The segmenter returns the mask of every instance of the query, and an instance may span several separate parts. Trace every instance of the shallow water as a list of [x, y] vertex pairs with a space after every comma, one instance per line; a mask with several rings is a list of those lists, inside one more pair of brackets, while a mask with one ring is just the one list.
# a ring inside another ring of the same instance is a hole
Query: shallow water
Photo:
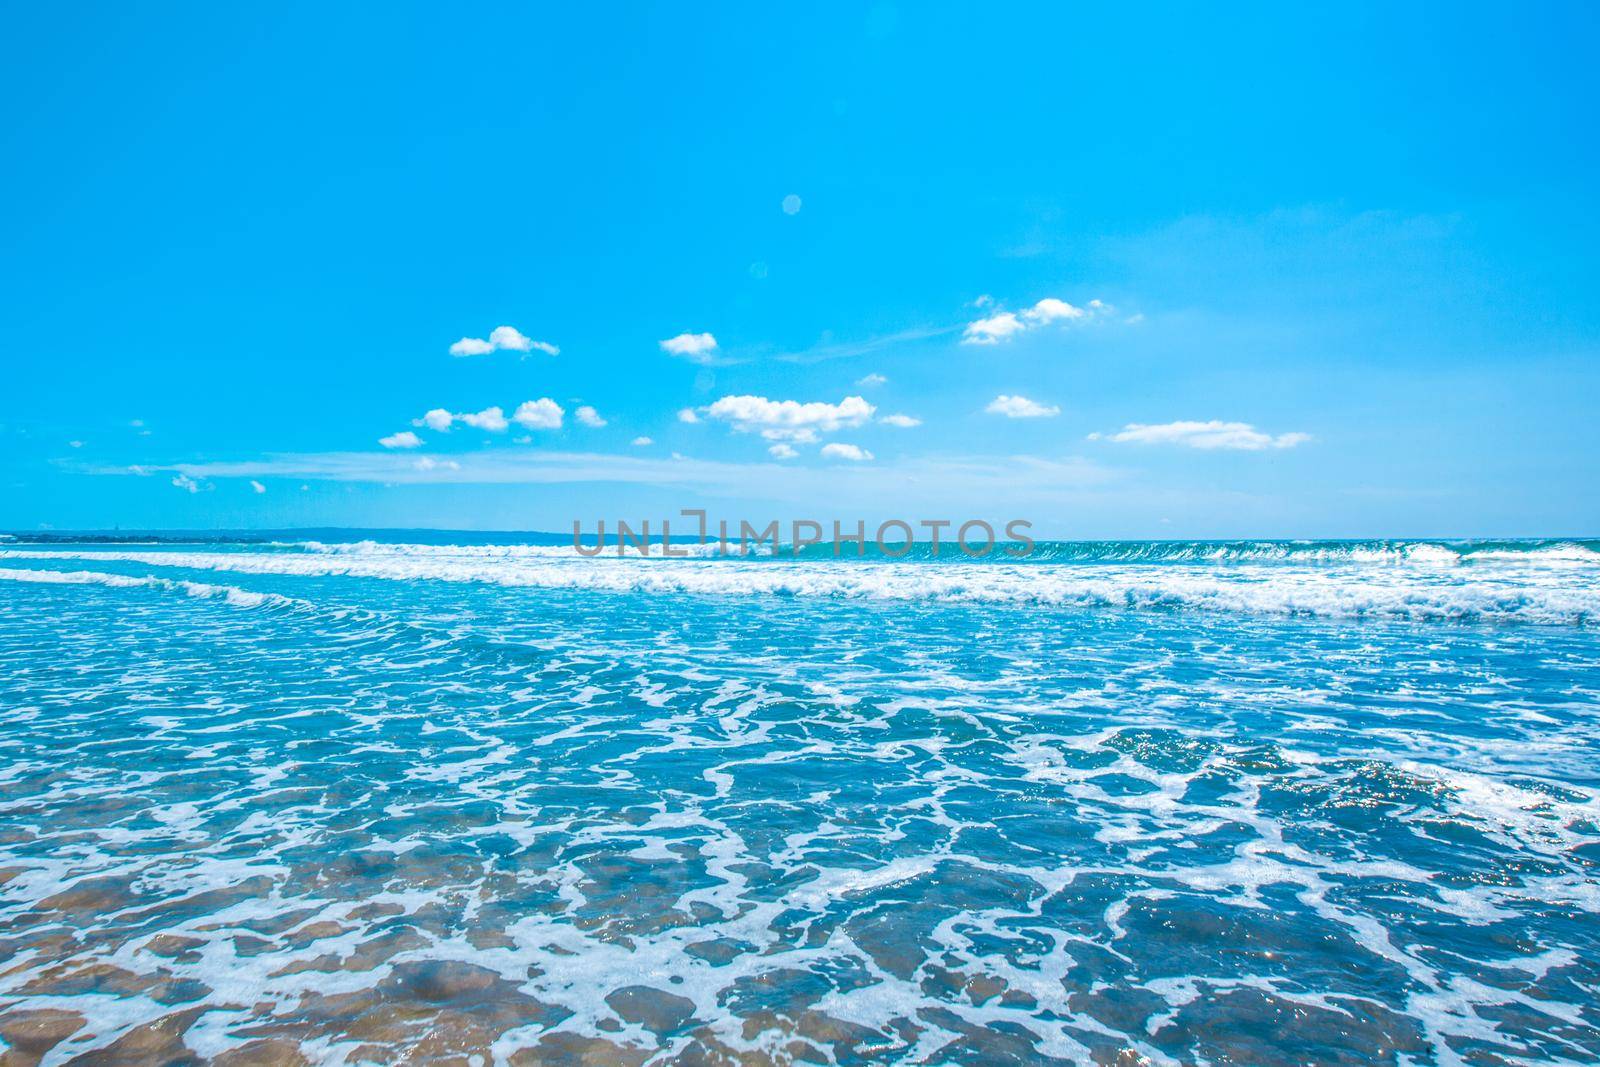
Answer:
[[1043, 552], [1036, 562], [578, 559], [561, 546], [366, 544], [13, 545], [0, 549], [0, 1030], [8, 1063], [123, 1062], [898, 1062], [1595, 1063], [1600, 1053], [1600, 566], [1591, 544], [1283, 546]]

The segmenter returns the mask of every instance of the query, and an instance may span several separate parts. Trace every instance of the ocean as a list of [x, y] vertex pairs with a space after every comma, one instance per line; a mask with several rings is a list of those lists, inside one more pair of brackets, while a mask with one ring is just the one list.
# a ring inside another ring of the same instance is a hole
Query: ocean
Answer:
[[4, 1063], [695, 1063], [1497, 1064], [1600, 1062], [1600, 541], [1041, 542], [1027, 559], [834, 557], [828, 547], [752, 558], [583, 558], [562, 537], [366, 531], [243, 537], [17, 538], [0, 543], [0, 1053]]

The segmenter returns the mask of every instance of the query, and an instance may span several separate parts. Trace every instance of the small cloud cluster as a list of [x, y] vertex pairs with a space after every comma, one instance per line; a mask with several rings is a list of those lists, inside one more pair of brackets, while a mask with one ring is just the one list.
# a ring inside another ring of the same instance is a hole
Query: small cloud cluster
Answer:
[[880, 386], [886, 384], [888, 380], [884, 375], [877, 373], [869, 373], [856, 381], [857, 387], [870, 388]]
[[897, 428], [913, 428], [921, 425], [923, 421], [910, 415], [896, 413], [885, 416], [878, 420], [881, 424]]
[[500, 350], [508, 350], [526, 353], [535, 350], [554, 356], [559, 354], [559, 348], [548, 342], [533, 340], [513, 327], [502, 325], [494, 329], [487, 339], [464, 337], [450, 346], [449, 353], [457, 357], [484, 355]]
[[[411, 425], [438, 433], [448, 433], [457, 423], [492, 433], [504, 432], [514, 423], [528, 430], [556, 430], [563, 426], [565, 411], [553, 398], [544, 398], [522, 402], [508, 418], [501, 406], [492, 406], [477, 412], [454, 413], [444, 408], [433, 408], [414, 420]], [[424, 445], [423, 439], [410, 429], [379, 438], [378, 444], [387, 449], [414, 449]], [[576, 412], [577, 419], [586, 426], [603, 427], [607, 423], [592, 406], [585, 405]], [[518, 438], [519, 442], [526, 443], [529, 438]]]
[[[679, 412], [680, 422], [699, 423], [703, 414], [707, 419], [727, 423], [738, 433], [756, 433], [769, 442], [768, 455], [779, 460], [795, 459], [800, 454], [794, 445], [817, 443], [823, 435], [845, 429], [863, 426], [872, 420], [877, 408], [859, 396], [847, 396], [837, 403], [778, 400], [752, 395], [728, 395], [701, 409], [684, 409]], [[819, 453], [825, 458], [859, 462], [874, 459], [872, 453], [856, 445], [835, 442], [823, 446]], [[892, 426], [907, 427], [919, 425], [921, 421], [905, 415], [890, 415], [880, 421]]]
[[[1080, 323], [1114, 311], [1112, 307], [1097, 299], [1089, 301], [1088, 306], [1080, 307], [1056, 298], [1044, 298], [1022, 312], [999, 311], [968, 323], [963, 331], [962, 343], [972, 345], [994, 345], [1027, 331], [1054, 323]], [[981, 309], [993, 306], [992, 298], [981, 297], [974, 304]]]
[[[523, 401], [508, 419], [501, 407], [493, 406], [474, 413], [454, 413], [442, 408], [431, 409], [413, 422], [414, 426], [441, 433], [448, 432], [457, 423], [494, 433], [505, 432], [512, 421], [527, 429], [559, 429], [563, 425], [564, 409], [551, 398]], [[406, 431], [381, 440], [385, 447], [415, 447], [422, 442], [413, 433]], [[591, 406], [579, 411], [579, 418], [587, 425], [606, 425]], [[595, 422], [583, 417], [585, 410]]]
[[986, 413], [998, 415], [1013, 419], [1054, 417], [1060, 413], [1060, 407], [1053, 405], [1045, 405], [1020, 395], [999, 395], [985, 407]]
[[767, 440], [812, 443], [818, 440], [820, 435], [863, 425], [874, 415], [876, 408], [859, 396], [848, 396], [837, 404], [822, 402], [775, 401], [762, 396], [746, 395], [727, 395], [702, 410], [711, 419], [728, 423], [738, 432], [756, 432]]
[[1255, 451], [1292, 448], [1311, 440], [1311, 435], [1303, 432], [1291, 432], [1274, 435], [1257, 430], [1252, 424], [1217, 420], [1201, 421], [1188, 420], [1159, 424], [1127, 424], [1123, 430], [1109, 434], [1093, 433], [1087, 436], [1091, 440], [1107, 440], [1112, 442], [1151, 445], [1170, 445], [1202, 450], [1234, 450]]

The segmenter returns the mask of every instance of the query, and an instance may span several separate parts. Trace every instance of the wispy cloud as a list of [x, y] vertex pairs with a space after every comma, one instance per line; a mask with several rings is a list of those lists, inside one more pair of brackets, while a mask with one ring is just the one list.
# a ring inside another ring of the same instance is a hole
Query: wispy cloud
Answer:
[[593, 406], [585, 405], [577, 408], [574, 414], [578, 422], [588, 427], [595, 428], [601, 428], [607, 426], [607, 421], [601, 417]]
[[1055, 323], [1083, 323], [1102, 315], [1112, 314], [1115, 309], [1097, 298], [1080, 307], [1054, 297], [1046, 297], [1021, 312], [999, 311], [968, 323], [963, 330], [962, 343], [972, 345], [995, 345], [1025, 332]]
[[199, 483], [192, 477], [186, 474], [180, 473], [171, 478], [171, 483], [173, 486], [191, 494], [199, 493], [201, 487]]
[[884, 375], [876, 373], [869, 373], [856, 381], [857, 387], [870, 388], [880, 386], [886, 384], [888, 380]]
[[999, 395], [986, 406], [985, 411], [990, 414], [1001, 415], [1011, 419], [1053, 417], [1059, 414], [1060, 410], [1058, 406], [1042, 404], [1020, 395]]
[[737, 432], [754, 432], [771, 441], [815, 442], [819, 435], [859, 426], [870, 420], [877, 408], [859, 396], [848, 396], [837, 404], [788, 400], [775, 401], [762, 396], [746, 395], [725, 396], [703, 409], [707, 417], [730, 424]]
[[878, 421], [882, 424], [898, 428], [913, 428], [921, 425], [923, 421], [910, 415], [896, 413], [884, 416]]
[[784, 460], [792, 459], [798, 457], [799, 452], [791, 446], [781, 442], [768, 447], [768, 454], [777, 459]]
[[[283, 478], [380, 484], [535, 484], [614, 483], [690, 488], [734, 498], [793, 501], [797, 506], [815, 507], [819, 501], [871, 511], [885, 505], [957, 507], [976, 513], [1033, 502], [1076, 501], [1119, 480], [1119, 473], [1083, 458], [998, 455], [903, 457], [886, 463], [846, 463], [809, 466], [778, 462], [779, 456], [756, 463], [737, 463], [680, 457], [562, 452], [515, 448], [492, 448], [457, 454], [449, 459], [381, 451], [277, 455], [250, 461], [197, 463], [145, 468], [196, 482], [217, 478]], [[83, 473], [126, 476], [134, 473], [127, 466], [82, 467]]]
[[638, 447], [646, 447], [654, 444], [653, 440], [650, 436], [641, 435], [634, 438], [631, 442], [632, 445]]
[[697, 363], [710, 363], [714, 357], [718, 347], [715, 337], [709, 332], [701, 333], [683, 333], [659, 342], [660, 348], [669, 354], [687, 359]]
[[543, 341], [533, 340], [513, 327], [504, 325], [495, 328], [487, 339], [464, 337], [450, 346], [450, 354], [459, 357], [485, 355], [500, 350], [511, 350], [525, 353], [536, 350], [553, 356], [558, 355], [560, 350], [556, 345]]
[[1092, 433], [1088, 439], [1147, 445], [1169, 445], [1204, 450], [1237, 450], [1254, 451], [1292, 448], [1311, 440], [1311, 435], [1303, 432], [1290, 432], [1274, 435], [1260, 431], [1250, 423], [1210, 420], [1206, 421], [1177, 421], [1164, 424], [1128, 424], [1120, 431], [1108, 434]]
[[[810, 348], [785, 352], [768, 357], [778, 361], [806, 364], [867, 355], [898, 346], [954, 333], [960, 330], [960, 326], [917, 327], [855, 341], [836, 341], [829, 339]], [[883, 384], [887, 379], [875, 374], [870, 374], [856, 383], [864, 387]]]
[[248, 482], [254, 494], [265, 494], [267, 490], [266, 486], [258, 480], [253, 479]]

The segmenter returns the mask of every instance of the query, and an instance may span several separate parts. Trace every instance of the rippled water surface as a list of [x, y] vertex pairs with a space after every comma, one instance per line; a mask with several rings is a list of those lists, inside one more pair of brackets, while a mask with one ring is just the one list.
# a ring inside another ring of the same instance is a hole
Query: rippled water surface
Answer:
[[0, 1063], [1224, 1063], [1477, 1064], [1600, 1061], [1600, 568], [1593, 543], [1060, 548], [1027, 562], [581, 559], [561, 546], [366, 544], [4, 545], [0, 556]]

